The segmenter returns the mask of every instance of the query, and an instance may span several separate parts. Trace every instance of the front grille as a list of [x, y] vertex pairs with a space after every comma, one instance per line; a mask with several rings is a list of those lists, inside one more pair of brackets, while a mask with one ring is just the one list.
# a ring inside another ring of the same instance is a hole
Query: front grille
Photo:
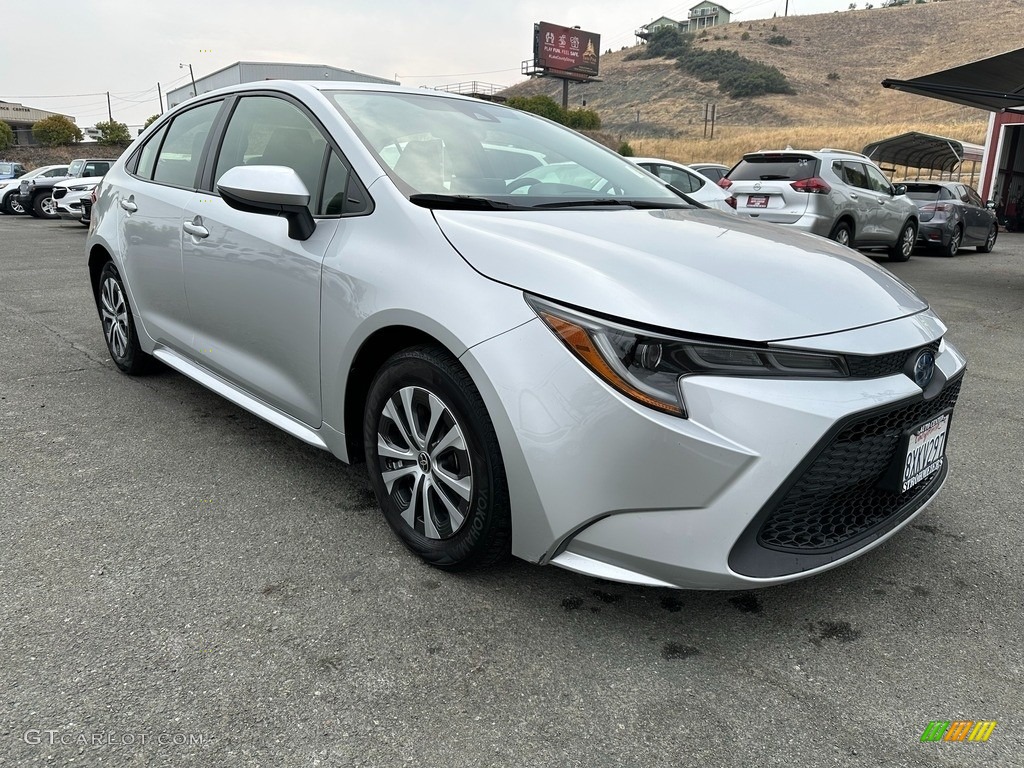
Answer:
[[902, 494], [877, 487], [894, 459], [904, 432], [955, 405], [962, 379], [950, 382], [936, 398], [873, 413], [847, 424], [829, 441], [805, 470], [797, 477], [767, 515], [757, 535], [757, 543], [764, 548], [803, 554], [832, 551], [866, 535], [901, 513], [917, 507], [929, 497], [944, 474], [942, 470]]
[[846, 359], [851, 378], [879, 378], [903, 372], [911, 356], [926, 348], [937, 354], [940, 341], [935, 341], [924, 346], [883, 355], [873, 356], [846, 355]]

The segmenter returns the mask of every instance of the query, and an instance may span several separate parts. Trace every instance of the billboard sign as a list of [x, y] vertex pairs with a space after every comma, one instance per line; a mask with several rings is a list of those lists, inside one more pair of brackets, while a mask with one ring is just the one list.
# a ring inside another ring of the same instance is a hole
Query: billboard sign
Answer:
[[536, 67], [548, 70], [549, 74], [556, 76], [566, 75], [580, 79], [598, 75], [600, 43], [600, 35], [576, 29], [543, 22], [535, 25], [534, 53]]

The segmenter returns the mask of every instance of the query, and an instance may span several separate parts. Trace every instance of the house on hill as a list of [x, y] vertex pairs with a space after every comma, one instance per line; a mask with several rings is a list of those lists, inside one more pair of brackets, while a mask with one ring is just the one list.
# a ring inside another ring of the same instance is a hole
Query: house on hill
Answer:
[[690, 8], [686, 21], [677, 21], [665, 16], [660, 17], [636, 30], [635, 35], [646, 42], [654, 33], [663, 28], [673, 28], [683, 32], [697, 32], [709, 27], [727, 24], [731, 21], [731, 12], [720, 4], [706, 0]]

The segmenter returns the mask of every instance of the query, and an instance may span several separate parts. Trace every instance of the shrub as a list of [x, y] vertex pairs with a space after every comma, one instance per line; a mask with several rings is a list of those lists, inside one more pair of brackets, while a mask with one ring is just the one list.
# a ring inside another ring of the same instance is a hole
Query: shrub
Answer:
[[98, 143], [105, 146], [124, 145], [131, 143], [131, 136], [126, 124], [111, 120], [96, 123], [96, 127], [99, 133]]
[[14, 145], [14, 132], [10, 125], [6, 122], [0, 121], [0, 151], [5, 151]]
[[156, 120], [161, 116], [158, 114], [153, 114], [145, 121], [142, 127], [143, 130], [147, 128]]
[[635, 156], [635, 152], [629, 143], [625, 141], [622, 141], [617, 151], [621, 156], [626, 157], [631, 157]]
[[597, 112], [591, 109], [579, 108], [568, 110], [563, 109], [554, 99], [544, 94], [530, 97], [512, 97], [507, 100], [507, 106], [542, 116], [577, 130], [598, 130], [601, 126], [601, 121]]
[[826, 77], [830, 81], [836, 81], [840, 79], [840, 75], [836, 72], [829, 72]]
[[782, 46], [791, 46], [793, 41], [784, 35], [774, 35], [769, 37], [766, 42], [771, 45]]
[[748, 31], [745, 31], [741, 34], [740, 39], [743, 40], [748, 40], [750, 39], [750, 35]]
[[82, 132], [70, 119], [62, 115], [53, 115], [36, 122], [32, 127], [32, 134], [36, 141], [44, 146], [61, 146], [76, 143], [82, 141]]

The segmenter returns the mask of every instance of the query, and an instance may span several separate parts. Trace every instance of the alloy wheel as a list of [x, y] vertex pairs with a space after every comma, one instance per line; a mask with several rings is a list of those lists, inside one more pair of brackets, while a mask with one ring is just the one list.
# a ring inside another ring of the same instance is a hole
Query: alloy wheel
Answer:
[[124, 358], [129, 348], [130, 336], [127, 307], [120, 284], [113, 277], [107, 277], [102, 284], [100, 293], [101, 313], [104, 334], [109, 347], [116, 358]]
[[916, 232], [912, 226], [905, 227], [901, 236], [900, 249], [901, 253], [905, 258], [909, 258], [913, 250], [916, 237]]
[[400, 389], [386, 400], [378, 421], [377, 446], [379, 469], [386, 491], [398, 509], [402, 519], [410, 528], [427, 538], [437, 540], [451, 537], [462, 527], [469, 515], [473, 488], [472, 468], [463, 430], [448, 406], [430, 391], [418, 386], [408, 386]]

